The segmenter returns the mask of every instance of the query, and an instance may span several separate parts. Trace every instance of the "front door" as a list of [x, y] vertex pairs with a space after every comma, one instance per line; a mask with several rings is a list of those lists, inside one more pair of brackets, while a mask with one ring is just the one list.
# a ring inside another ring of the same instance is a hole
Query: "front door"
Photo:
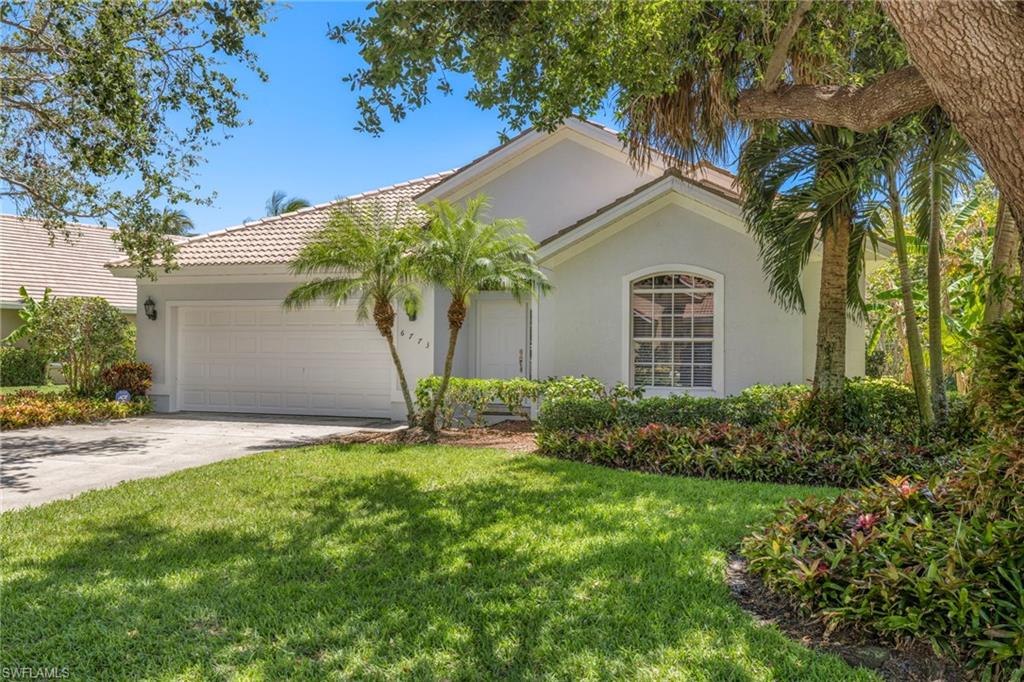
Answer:
[[477, 306], [477, 377], [503, 379], [526, 376], [526, 307], [512, 300], [490, 299], [482, 299], [475, 302]]

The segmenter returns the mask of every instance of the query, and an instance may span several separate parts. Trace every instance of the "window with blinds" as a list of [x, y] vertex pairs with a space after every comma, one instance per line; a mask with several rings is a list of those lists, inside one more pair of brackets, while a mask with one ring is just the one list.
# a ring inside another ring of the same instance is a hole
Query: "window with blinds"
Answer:
[[715, 294], [713, 281], [690, 273], [662, 273], [632, 281], [630, 289], [631, 313], [631, 384], [637, 387], [670, 388], [712, 388], [713, 344], [722, 342], [714, 337]]

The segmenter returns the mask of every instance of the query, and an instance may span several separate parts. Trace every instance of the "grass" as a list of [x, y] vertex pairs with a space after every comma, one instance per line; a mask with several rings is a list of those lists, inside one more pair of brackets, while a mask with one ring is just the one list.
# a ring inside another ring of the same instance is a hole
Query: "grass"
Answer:
[[66, 667], [74, 679], [146, 678], [151, 679], [413, 679], [872, 680], [871, 674], [801, 647], [771, 627], [759, 627], [732, 602], [723, 578], [725, 556], [751, 525], [762, 522], [783, 499], [828, 490], [644, 475], [531, 456], [440, 447], [322, 446], [250, 456], [90, 493], [73, 500], [0, 515], [2, 606], [0, 665]]
[[44, 393], [57, 393], [62, 392], [67, 389], [67, 385], [47, 384], [48, 385], [28, 386], [0, 386], [0, 395], [14, 393], [23, 390], [29, 390]]

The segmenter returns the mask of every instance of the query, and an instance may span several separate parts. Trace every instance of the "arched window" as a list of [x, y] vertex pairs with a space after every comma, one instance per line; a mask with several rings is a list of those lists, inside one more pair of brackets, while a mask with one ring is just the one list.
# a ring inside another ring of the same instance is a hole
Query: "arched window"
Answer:
[[712, 278], [689, 272], [659, 272], [631, 280], [629, 288], [630, 314], [629, 381], [632, 386], [657, 389], [683, 389], [714, 390], [721, 368], [714, 365], [721, 362], [719, 349], [722, 339], [716, 337], [720, 332], [720, 324], [716, 324], [716, 307], [721, 305], [716, 299], [716, 284]]

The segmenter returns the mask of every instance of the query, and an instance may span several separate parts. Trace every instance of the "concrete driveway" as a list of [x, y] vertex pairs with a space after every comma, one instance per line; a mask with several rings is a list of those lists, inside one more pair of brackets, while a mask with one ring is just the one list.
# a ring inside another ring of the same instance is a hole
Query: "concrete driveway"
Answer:
[[389, 429], [393, 426], [387, 421], [373, 419], [208, 413], [174, 413], [92, 424], [57, 426], [0, 433], [0, 511], [36, 505], [53, 500], [70, 497], [87, 490], [112, 486], [127, 480], [157, 476], [178, 470], [263, 451], [298, 446], [323, 437], [371, 428]]

